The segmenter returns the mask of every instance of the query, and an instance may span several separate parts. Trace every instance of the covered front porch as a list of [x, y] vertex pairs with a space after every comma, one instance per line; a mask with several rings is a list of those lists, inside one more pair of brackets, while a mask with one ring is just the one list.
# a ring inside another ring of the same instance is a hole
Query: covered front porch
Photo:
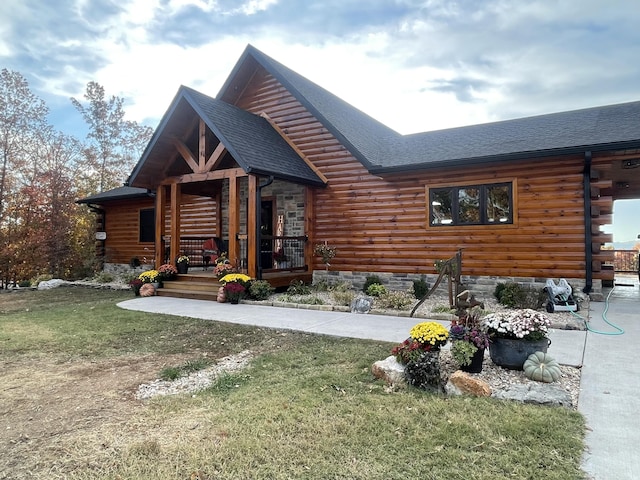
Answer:
[[327, 180], [289, 140], [284, 132], [265, 115], [256, 115], [182, 86], [129, 179], [129, 185], [155, 191], [155, 264], [174, 263], [178, 256], [188, 255], [192, 270], [205, 274], [214, 267], [216, 257], [223, 253], [239, 271], [257, 279], [267, 279], [275, 286], [281, 286], [293, 278], [311, 276], [313, 226], [312, 213], [314, 189], [325, 185]]

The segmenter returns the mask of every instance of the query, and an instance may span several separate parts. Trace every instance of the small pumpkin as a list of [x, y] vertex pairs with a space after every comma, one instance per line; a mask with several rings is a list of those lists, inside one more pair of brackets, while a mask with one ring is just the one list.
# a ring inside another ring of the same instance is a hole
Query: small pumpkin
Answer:
[[222, 286], [220, 287], [219, 287], [217, 295], [217, 302], [221, 303], [225, 303], [226, 301], [226, 293], [223, 286]]
[[526, 377], [532, 380], [541, 382], [550, 383], [557, 381], [561, 375], [561, 370], [559, 365], [556, 360], [555, 360], [545, 352], [538, 351], [530, 355], [524, 363], [523, 368]]
[[156, 294], [156, 290], [154, 286], [150, 283], [144, 283], [140, 288], [140, 296], [145, 297], [153, 296]]

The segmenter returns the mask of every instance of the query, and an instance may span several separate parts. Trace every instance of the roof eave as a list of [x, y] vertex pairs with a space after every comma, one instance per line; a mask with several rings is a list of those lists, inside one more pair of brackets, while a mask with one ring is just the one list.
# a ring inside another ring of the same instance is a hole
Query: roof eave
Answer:
[[591, 145], [575, 146], [555, 149], [541, 150], [517, 152], [499, 155], [493, 155], [481, 157], [469, 157], [393, 166], [375, 166], [369, 170], [372, 174], [399, 173], [409, 172], [421, 170], [465, 166], [492, 163], [496, 163], [534, 158], [537, 157], [550, 157], [564, 155], [570, 155], [581, 154], [587, 151], [595, 152], [599, 151], [620, 150], [640, 148], [640, 139], [621, 142], [615, 142]]

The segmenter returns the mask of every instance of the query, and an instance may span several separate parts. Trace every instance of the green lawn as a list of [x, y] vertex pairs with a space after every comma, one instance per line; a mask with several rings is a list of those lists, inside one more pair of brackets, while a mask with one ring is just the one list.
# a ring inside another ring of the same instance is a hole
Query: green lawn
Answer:
[[[180, 357], [184, 359], [217, 358], [251, 348], [257, 354], [248, 369], [221, 377], [211, 388], [198, 394], [158, 398], [143, 403], [130, 399], [120, 404], [123, 415], [66, 436], [64, 455], [54, 461], [55, 469], [34, 462], [30, 478], [115, 479], [495, 479], [585, 479], [580, 467], [585, 425], [580, 413], [567, 409], [536, 406], [467, 397], [444, 397], [409, 388], [393, 392], [370, 375], [372, 362], [387, 356], [393, 345], [380, 342], [333, 338], [122, 310], [114, 305], [132, 294], [124, 293], [84, 289], [63, 288], [51, 292], [0, 293], [0, 358], [10, 367], [39, 358], [61, 362], [115, 362], [135, 356]], [[31, 447], [31, 455], [44, 457], [54, 450], [53, 438]], [[10, 454], [20, 455], [19, 448], [4, 441], [0, 430], [0, 446]], [[11, 479], [19, 468], [14, 471], [1, 472]], [[159, 362], [156, 376], [163, 365]]]

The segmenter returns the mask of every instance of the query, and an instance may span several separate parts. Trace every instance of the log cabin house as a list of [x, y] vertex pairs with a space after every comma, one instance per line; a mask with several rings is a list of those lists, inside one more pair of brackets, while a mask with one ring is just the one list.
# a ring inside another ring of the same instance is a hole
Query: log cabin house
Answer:
[[[431, 283], [436, 277], [434, 261], [452, 257], [460, 248], [463, 252], [462, 280], [473, 288], [492, 292], [496, 282], [510, 280], [543, 286], [547, 278], [565, 278], [576, 288], [597, 295], [612, 276], [613, 252], [601, 248], [613, 239], [600, 228], [611, 223], [614, 199], [640, 198], [640, 101], [402, 136], [319, 86], [249, 45], [215, 99], [187, 87], [181, 86], [125, 186], [80, 200], [98, 213], [99, 251], [106, 268], [128, 264], [133, 256], [156, 266], [186, 253], [191, 259], [191, 271], [207, 269], [203, 243], [213, 237], [238, 267], [252, 277], [266, 279], [276, 286], [287, 285], [293, 279], [363, 282], [367, 275], [376, 274], [393, 287], [406, 287], [423, 274]], [[325, 242], [338, 250], [328, 269], [313, 252], [314, 245]]]

